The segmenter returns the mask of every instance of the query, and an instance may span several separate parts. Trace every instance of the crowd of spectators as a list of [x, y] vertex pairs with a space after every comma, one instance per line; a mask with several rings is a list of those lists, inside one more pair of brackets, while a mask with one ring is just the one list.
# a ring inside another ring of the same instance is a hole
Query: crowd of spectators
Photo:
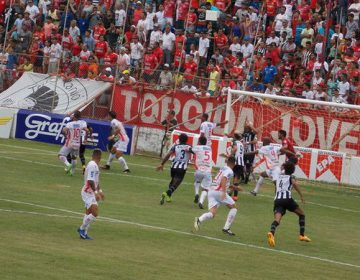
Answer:
[[92, 1], [68, 0], [0, 0], [0, 90], [7, 88], [26, 70], [53, 75], [61, 74], [65, 80], [76, 77], [128, 84], [143, 83], [158, 89], [176, 89], [185, 91], [199, 98], [217, 97], [222, 101], [230, 88], [310, 99], [360, 104], [359, 92], [360, 37], [359, 24], [360, 0], [160, 0], [96, 0]]

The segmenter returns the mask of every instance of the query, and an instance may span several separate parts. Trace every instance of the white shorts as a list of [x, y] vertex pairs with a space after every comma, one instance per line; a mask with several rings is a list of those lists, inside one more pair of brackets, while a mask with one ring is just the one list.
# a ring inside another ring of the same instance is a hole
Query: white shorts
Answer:
[[209, 172], [202, 171], [198, 170], [196, 170], [195, 175], [195, 182], [197, 183], [201, 183], [202, 187], [203, 188], [208, 190], [210, 188], [212, 181], [211, 173]]
[[116, 151], [126, 152], [127, 150], [127, 148], [129, 141], [117, 141], [114, 145], [113, 147], [117, 148], [116, 149]]
[[82, 201], [83, 199], [86, 209], [88, 209], [92, 206], [90, 205], [98, 205], [97, 201], [96, 200], [95, 194], [94, 193], [90, 193], [82, 191], [81, 190]]
[[214, 207], [218, 208], [221, 204], [226, 205], [234, 205], [235, 203], [233, 199], [226, 193], [225, 199], [223, 200], [221, 200], [222, 191], [220, 191], [210, 190], [208, 193], [208, 209], [210, 209]]
[[271, 169], [267, 169], [266, 172], [266, 173], [270, 179], [271, 178], [274, 182], [275, 181], [279, 178], [278, 177], [281, 173], [281, 168], [278, 166], [275, 167]]
[[75, 149], [71, 147], [64, 146], [60, 149], [59, 154], [59, 155], [67, 157], [65, 156], [68, 156], [70, 154], [76, 157], [77, 157], [79, 153], [79, 149]]

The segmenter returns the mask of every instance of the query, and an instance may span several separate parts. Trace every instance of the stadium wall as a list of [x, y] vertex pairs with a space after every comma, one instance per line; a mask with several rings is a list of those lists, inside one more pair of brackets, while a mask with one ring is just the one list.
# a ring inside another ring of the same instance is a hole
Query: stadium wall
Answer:
[[[321, 181], [331, 183], [349, 184], [357, 186], [360, 186], [360, 157], [348, 157], [345, 153], [309, 148], [295, 147], [296, 152], [300, 153], [301, 155], [296, 169], [295, 176], [302, 179]], [[214, 166], [219, 167], [224, 166], [224, 158], [220, 156], [223, 153], [229, 152], [232, 142], [232, 138], [212, 136], [213, 160]], [[255, 160], [254, 172], [259, 173], [265, 170], [265, 162], [263, 158], [256, 155]], [[198, 141], [199, 135], [191, 133], [185, 132], [189, 137], [188, 143], [192, 145], [196, 145]], [[177, 141], [178, 137], [184, 131], [175, 130], [172, 135], [171, 142], [174, 143]], [[285, 156], [281, 156], [280, 159], [282, 163], [285, 161]]]

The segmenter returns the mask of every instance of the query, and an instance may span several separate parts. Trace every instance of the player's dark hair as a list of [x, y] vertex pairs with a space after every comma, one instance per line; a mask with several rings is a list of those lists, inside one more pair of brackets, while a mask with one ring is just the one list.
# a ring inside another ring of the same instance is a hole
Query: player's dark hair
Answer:
[[94, 149], [92, 155], [93, 157], [97, 157], [101, 156], [102, 152], [100, 149]]
[[207, 121], [209, 116], [208, 115], [207, 113], [203, 113], [202, 116], [202, 118], [206, 120]]
[[284, 171], [286, 175], [292, 175], [295, 171], [295, 164], [289, 161], [288, 161], [284, 163], [283, 166]]
[[169, 113], [170, 114], [174, 116], [176, 115], [175, 111], [174, 110], [170, 110]]
[[286, 137], [287, 134], [285, 130], [279, 130], [278, 133], [285, 137]]
[[78, 121], [81, 117], [81, 112], [79, 111], [75, 111], [74, 114], [74, 119], [75, 117]]
[[188, 136], [184, 133], [182, 133], [181, 135], [180, 133], [179, 140], [180, 144], [186, 144], [188, 140]]
[[242, 135], [239, 133], [234, 133], [234, 137], [237, 141], [238, 140], [242, 139]]
[[117, 115], [116, 112], [112, 111], [109, 111], [108, 115], [113, 119], [115, 119]]
[[270, 144], [271, 143], [271, 139], [268, 137], [264, 137], [263, 140], [263, 145], [265, 146]]
[[236, 160], [234, 156], [229, 156], [227, 159], [227, 163], [230, 164], [235, 164]]
[[199, 141], [198, 141], [200, 145], [206, 145], [207, 141], [207, 138], [203, 136], [200, 136], [199, 139]]

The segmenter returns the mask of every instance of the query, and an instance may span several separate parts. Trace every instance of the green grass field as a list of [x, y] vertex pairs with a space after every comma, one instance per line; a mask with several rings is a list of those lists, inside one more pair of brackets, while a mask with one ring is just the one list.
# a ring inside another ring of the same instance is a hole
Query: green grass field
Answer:
[[239, 211], [232, 228], [236, 234], [235, 238], [226, 236], [221, 232], [228, 210], [222, 207], [216, 218], [203, 225], [199, 233], [192, 234], [193, 218], [203, 213], [193, 202], [192, 169], [187, 175], [185, 181], [175, 194], [171, 204], [159, 205], [160, 195], [167, 187], [169, 179], [168, 164], [165, 172], [159, 173], [154, 170], [160, 161], [137, 156], [127, 157], [132, 173], [128, 175], [122, 174], [118, 163], [114, 162], [111, 171], [101, 173], [101, 183], [107, 199], [100, 206], [100, 218], [92, 224], [89, 234], [93, 237], [93, 241], [80, 240], [76, 231], [82, 221], [83, 205], [80, 195], [83, 179], [80, 171], [73, 177], [66, 176], [62, 165], [57, 159], [58, 146], [18, 140], [0, 140], [0, 279], [196, 279], [360, 279], [360, 190], [352, 189], [341, 186], [302, 182], [302, 188], [307, 202], [305, 206], [306, 218], [306, 234], [314, 241], [306, 244], [298, 241], [298, 218], [290, 213], [285, 216], [276, 234], [277, 248], [271, 249], [267, 246], [266, 234], [272, 221], [272, 186], [268, 183], [263, 187], [261, 196], [253, 197], [248, 194], [254, 183], [250, 182], [238, 201]]

